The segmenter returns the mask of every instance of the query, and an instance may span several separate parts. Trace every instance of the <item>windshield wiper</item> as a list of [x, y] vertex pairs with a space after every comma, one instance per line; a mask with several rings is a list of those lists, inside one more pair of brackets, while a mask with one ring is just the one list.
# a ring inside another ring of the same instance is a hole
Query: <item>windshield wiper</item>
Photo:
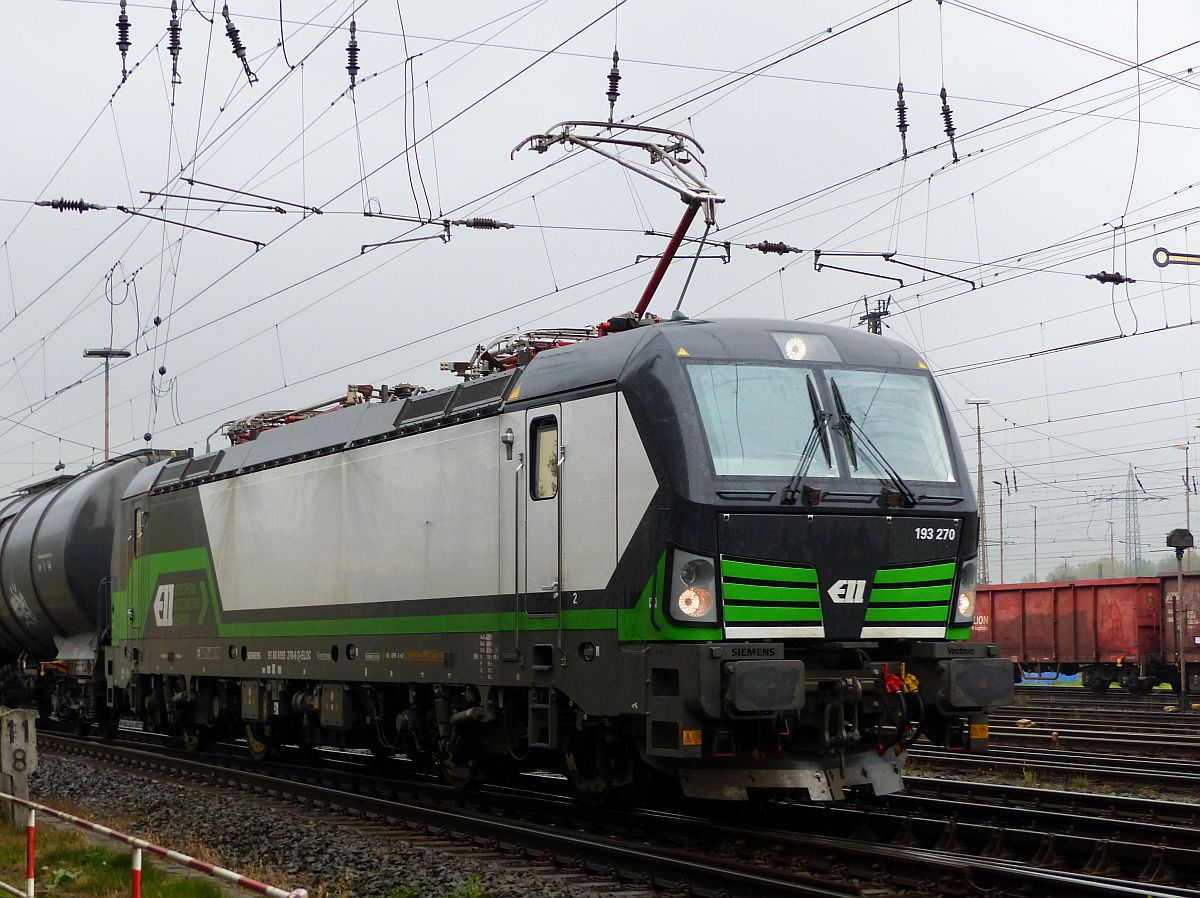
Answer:
[[899, 492], [901, 503], [907, 507], [915, 506], [919, 500], [917, 496], [869, 437], [861, 425], [848, 413], [835, 380], [831, 376], [830, 383], [838, 418], [838, 427], [846, 443], [847, 453], [854, 468], [858, 470], [857, 455], [854, 440], [855, 432], [860, 437], [865, 451], [887, 475]]
[[813, 417], [812, 426], [796, 468], [787, 486], [782, 493], [781, 504], [792, 505], [796, 503], [798, 494], [802, 491], [803, 482], [815, 454], [818, 443], [822, 446], [827, 468], [832, 466], [831, 452], [826, 428], [831, 416], [822, 410], [817, 395], [811, 376], [806, 376], [807, 386]]

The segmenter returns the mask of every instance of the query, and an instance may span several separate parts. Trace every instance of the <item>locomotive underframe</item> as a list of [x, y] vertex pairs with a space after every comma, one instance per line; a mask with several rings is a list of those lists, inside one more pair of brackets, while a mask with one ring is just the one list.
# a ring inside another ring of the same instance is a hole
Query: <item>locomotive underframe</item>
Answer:
[[[805, 791], [814, 800], [840, 800], [848, 788], [867, 787], [880, 795], [899, 789], [906, 745], [923, 731], [936, 740], [979, 751], [986, 747], [986, 706], [1002, 700], [1010, 682], [1008, 662], [977, 645], [933, 643], [819, 645], [746, 643], [615, 644], [609, 631], [577, 631], [561, 646], [526, 637], [520, 650], [504, 651], [489, 680], [480, 678], [479, 634], [384, 640], [368, 662], [351, 643], [318, 649], [309, 641], [275, 639], [221, 646], [218, 661], [213, 646], [151, 640], [106, 649], [107, 697], [95, 706], [104, 720], [104, 705], [195, 745], [210, 735], [245, 736], [260, 756], [276, 744], [337, 745], [428, 758], [453, 781], [466, 783], [539, 767], [563, 768], [578, 791], [607, 791], [656, 771], [696, 798], [745, 799], [754, 788]], [[888, 692], [887, 674], [902, 671], [917, 685], [913, 691]], [[262, 662], [261, 658], [326, 658]]]

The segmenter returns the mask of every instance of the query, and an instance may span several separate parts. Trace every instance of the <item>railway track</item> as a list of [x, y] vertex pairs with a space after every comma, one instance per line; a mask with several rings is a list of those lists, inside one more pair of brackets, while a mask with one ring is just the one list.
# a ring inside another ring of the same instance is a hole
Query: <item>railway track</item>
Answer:
[[1186, 699], [1168, 690], [1157, 690], [1145, 695], [1136, 695], [1114, 687], [1104, 694], [1096, 694], [1082, 688], [1018, 685], [1014, 689], [1014, 704], [1009, 708], [1018, 708], [1044, 704], [1078, 707], [1094, 707], [1098, 709], [1129, 710], [1159, 709], [1169, 705], [1181, 706], [1200, 701], [1200, 695], [1190, 694]]
[[994, 746], [985, 754], [969, 754], [928, 746], [915, 746], [909, 750], [911, 760], [917, 761], [923, 769], [957, 770], [976, 776], [986, 773], [999, 773], [1044, 782], [1050, 779], [1058, 780], [1069, 787], [1074, 783], [1089, 784], [1093, 781], [1133, 787], [1151, 787], [1169, 792], [1176, 791], [1192, 799], [1200, 792], [1200, 760], [1172, 759], [1104, 753], [1072, 752], [1034, 747], [1016, 747]]
[[1084, 845], [1096, 837], [1062, 833], [1069, 812], [1027, 811], [1020, 820], [967, 819], [968, 808], [980, 806], [977, 795], [960, 802], [942, 795], [886, 800], [840, 808], [774, 802], [752, 809], [716, 806], [711, 817], [698, 815], [694, 805], [684, 811], [588, 812], [563, 799], [558, 781], [472, 794], [458, 793], [421, 779], [392, 780], [361, 756], [334, 753], [324, 765], [274, 764], [253, 768], [221, 755], [190, 756], [57, 736], [44, 736], [44, 750], [75, 753], [101, 763], [132, 765], [164, 775], [211, 778], [244, 792], [261, 792], [280, 802], [321, 803], [341, 814], [363, 816], [406, 832], [434, 833], [441, 840], [501, 854], [513, 862], [574, 870], [628, 887], [689, 891], [696, 895], [1015, 895], [1059, 893], [1086, 896], [1200, 896], [1188, 886], [1200, 873], [1200, 852], [1172, 846], [1179, 834], [1149, 822], [1123, 829], [1105, 853], [1083, 858]]
[[1200, 714], [1171, 694], [1133, 697], [1113, 702], [1079, 690], [1038, 687], [1018, 687], [1017, 703], [997, 710], [990, 715], [994, 746], [999, 747], [1045, 748], [1074, 752], [1113, 752], [1123, 755], [1143, 755], [1182, 760], [1200, 759]]
[[1022, 709], [1018, 711], [1003, 709], [988, 716], [992, 726], [1020, 726], [1020, 721], [1029, 720], [1038, 728], [1049, 728], [1089, 726], [1102, 726], [1115, 733], [1137, 732], [1200, 736], [1200, 716], [1172, 714], [1161, 712], [1142, 712], [1132, 711], [1100, 712], [1055, 708], [1043, 709]]
[[1089, 752], [1112, 752], [1127, 755], [1181, 760], [1200, 759], [1200, 735], [1178, 735], [1167, 729], [1116, 731], [1102, 725], [1074, 726], [1067, 724], [1057, 726], [1045, 725], [1027, 728], [1015, 725], [998, 725], [991, 728], [992, 744], [997, 747], [1019, 747], [1058, 750], [1064, 753]]

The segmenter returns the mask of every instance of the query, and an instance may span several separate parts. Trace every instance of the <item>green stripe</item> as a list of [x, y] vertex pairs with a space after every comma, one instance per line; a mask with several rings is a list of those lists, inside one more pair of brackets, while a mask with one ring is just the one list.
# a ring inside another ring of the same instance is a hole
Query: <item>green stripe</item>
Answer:
[[635, 607], [619, 609], [617, 620], [617, 637], [619, 641], [657, 642], [680, 641], [709, 641], [723, 639], [723, 633], [720, 624], [687, 626], [676, 625], [668, 615], [665, 604], [671, 600], [669, 596], [664, 552], [659, 558], [657, 565], [642, 591]]
[[956, 567], [955, 561], [937, 564], [900, 568], [879, 569], [876, 573], [874, 582], [878, 584], [887, 583], [905, 583], [940, 580], [952, 580], [954, 576]]
[[812, 622], [819, 623], [821, 619], [821, 612], [819, 608], [810, 609], [806, 608], [774, 608], [731, 606], [724, 606], [724, 616], [726, 623], [771, 622]]
[[874, 605], [878, 602], [893, 603], [930, 602], [936, 601], [949, 603], [953, 589], [949, 584], [941, 585], [915, 587], [883, 588], [875, 588], [871, 595], [871, 604]]
[[949, 640], [968, 640], [971, 630], [971, 625], [965, 625], [963, 626], [952, 626], [947, 628], [945, 636]]
[[[722, 639], [721, 625], [687, 627], [675, 626], [659, 603], [652, 607], [651, 597], [665, 594], [665, 553], [659, 559], [634, 608], [565, 610], [559, 616], [533, 617], [513, 611], [478, 613], [388, 616], [297, 621], [284, 620], [245, 622], [223, 620], [209, 550], [202, 547], [151, 554], [134, 560], [126, 589], [112, 591], [114, 645], [145, 632], [149, 604], [157, 582], [163, 575], [199, 571], [202, 605], [195, 625], [203, 626], [211, 609], [211, 624], [221, 638], [459, 633], [524, 631], [553, 631], [561, 620], [563, 630], [618, 630], [618, 639], [640, 641], [707, 640]], [[132, 603], [135, 619], [131, 620], [126, 610]], [[353, 614], [353, 609], [342, 608], [343, 613]]]
[[797, 588], [725, 583], [723, 587], [724, 599], [762, 600], [786, 603], [792, 602], [799, 603], [820, 603], [820, 592], [815, 588], [801, 587]]
[[918, 608], [892, 607], [883, 608], [872, 607], [867, 610], [865, 621], [870, 622], [891, 622], [896, 621], [919, 622], [928, 622], [932, 624], [945, 624], [949, 610], [948, 605], [931, 608], [922, 607]]
[[721, 572], [723, 577], [812, 584], [815, 586], [818, 582], [816, 570], [813, 566], [784, 566], [732, 560], [723, 558], [721, 562]]

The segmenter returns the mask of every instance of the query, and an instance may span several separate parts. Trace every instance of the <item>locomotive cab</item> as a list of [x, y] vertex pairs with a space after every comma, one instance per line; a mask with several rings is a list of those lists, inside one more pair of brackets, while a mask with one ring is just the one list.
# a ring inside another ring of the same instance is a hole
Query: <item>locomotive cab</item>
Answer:
[[[608, 589], [626, 593], [617, 630], [623, 665], [636, 663], [626, 706], [644, 707], [644, 735], [637, 733], [647, 762], [679, 779], [686, 795], [710, 798], [745, 798], [749, 789], [805, 790], [814, 799], [839, 799], [847, 787], [865, 786], [884, 793], [899, 788], [905, 748], [920, 737], [981, 751], [987, 743], [986, 708], [1011, 698], [1011, 664], [992, 647], [967, 643], [974, 610], [977, 513], [963, 462], [930, 371], [911, 349], [880, 337], [788, 322], [687, 322], [648, 328], [615, 377], [657, 482], [655, 495], [626, 545]], [[527, 371], [522, 398], [553, 390], [554, 374], [568, 368], [574, 381], [587, 380], [583, 347], [544, 353], [538, 365], [558, 356], [552, 369]], [[574, 489], [571, 443], [555, 461], [568, 494]], [[569, 590], [574, 556], [558, 567]], [[583, 683], [578, 699], [605, 706]]]

